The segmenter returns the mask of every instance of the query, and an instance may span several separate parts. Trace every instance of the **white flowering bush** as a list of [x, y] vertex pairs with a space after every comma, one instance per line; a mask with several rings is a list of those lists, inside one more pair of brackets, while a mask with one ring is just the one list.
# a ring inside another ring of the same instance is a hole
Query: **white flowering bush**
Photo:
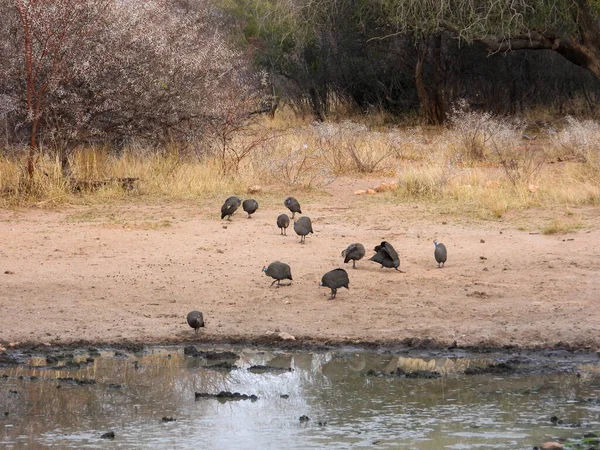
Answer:
[[560, 148], [563, 157], [571, 157], [600, 169], [600, 123], [592, 120], [579, 120], [571, 116], [566, 116], [566, 125], [559, 133], [552, 133], [549, 135], [554, 145]]
[[520, 144], [525, 124], [522, 120], [514, 118], [503, 118], [497, 117], [488, 112], [480, 112], [471, 110], [463, 99], [453, 106], [452, 110], [448, 117], [451, 127], [446, 136], [450, 145], [454, 147], [454, 151], [465, 161], [478, 160], [484, 160], [494, 153], [494, 147], [502, 149], [515, 147]]

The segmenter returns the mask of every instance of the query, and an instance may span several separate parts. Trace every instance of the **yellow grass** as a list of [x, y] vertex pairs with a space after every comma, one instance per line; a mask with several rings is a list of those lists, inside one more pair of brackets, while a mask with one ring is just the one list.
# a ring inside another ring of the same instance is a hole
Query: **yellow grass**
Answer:
[[[164, 200], [188, 200], [219, 195], [244, 194], [250, 185], [267, 185], [287, 191], [322, 189], [340, 176], [391, 176], [397, 178], [398, 188], [390, 194], [383, 194], [387, 201], [428, 203], [436, 206], [441, 213], [464, 214], [485, 218], [500, 218], [507, 212], [534, 207], [553, 208], [559, 206], [600, 205], [600, 128], [597, 123], [568, 118], [566, 127], [557, 134], [539, 135], [535, 141], [524, 141], [517, 125], [494, 118], [469, 115], [460, 126], [445, 128], [408, 127], [373, 130], [365, 125], [353, 122], [309, 124], [304, 120], [277, 117], [261, 125], [270, 134], [240, 162], [238, 170], [223, 175], [222, 167], [233, 167], [230, 161], [223, 161], [216, 155], [199, 157], [187, 154], [174, 143], [159, 151], [132, 146], [117, 153], [105, 147], [81, 148], [71, 156], [71, 180], [62, 176], [58, 159], [46, 153], [38, 155], [35, 177], [30, 181], [24, 171], [25, 157], [0, 157], [0, 206], [18, 205], [51, 206], [55, 205]], [[103, 182], [94, 187], [86, 185], [79, 192], [73, 189], [72, 181]], [[138, 178], [131, 190], [123, 189], [118, 179], [130, 177]], [[478, 135], [480, 127], [487, 127], [487, 134]], [[244, 145], [234, 139], [230, 145]], [[478, 122], [469, 129], [469, 120]], [[471, 146], [474, 141], [478, 147], [475, 152]], [[561, 229], [555, 224], [548, 229]], [[294, 126], [286, 128], [286, 121]]]

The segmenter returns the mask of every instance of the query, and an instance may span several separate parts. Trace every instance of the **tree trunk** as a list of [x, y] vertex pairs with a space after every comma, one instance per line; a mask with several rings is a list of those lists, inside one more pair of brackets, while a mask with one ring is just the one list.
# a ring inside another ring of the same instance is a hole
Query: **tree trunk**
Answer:
[[427, 119], [429, 123], [438, 125], [444, 123], [446, 116], [445, 94], [444, 81], [444, 68], [443, 59], [441, 48], [441, 34], [437, 34], [429, 38], [433, 45], [433, 74], [432, 78], [433, 82], [433, 86], [429, 86], [425, 81], [424, 74], [425, 63], [429, 52], [429, 44], [423, 40], [419, 41], [418, 48], [417, 62], [415, 66], [415, 83], [421, 112]]

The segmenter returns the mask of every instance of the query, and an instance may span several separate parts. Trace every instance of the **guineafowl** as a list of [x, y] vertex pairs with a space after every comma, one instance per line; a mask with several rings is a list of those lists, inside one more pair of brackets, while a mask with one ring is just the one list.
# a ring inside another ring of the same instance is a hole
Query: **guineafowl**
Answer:
[[286, 214], [282, 214], [278, 216], [277, 221], [277, 225], [282, 235], [287, 235], [286, 233], [286, 229], [287, 229], [290, 223], [290, 219], [288, 215]]
[[334, 299], [337, 293], [337, 289], [343, 287], [349, 289], [349, 280], [348, 273], [343, 269], [339, 268], [328, 272], [323, 275], [320, 285], [331, 289], [331, 295], [330, 299]]
[[248, 213], [248, 218], [251, 218], [251, 215], [257, 210], [259, 206], [257, 201], [253, 199], [246, 199], [245, 201], [244, 199], [242, 206], [244, 211]]
[[399, 268], [400, 262], [398, 254], [390, 243], [384, 241], [373, 249], [377, 253], [371, 257], [370, 260], [379, 263], [382, 267], [393, 268], [401, 272]]
[[200, 327], [205, 327], [205, 326], [202, 313], [198, 311], [192, 311], [188, 313], [187, 318], [187, 323], [188, 323], [190, 327], [194, 328], [195, 332], [197, 335]]
[[444, 267], [444, 263], [446, 262], [447, 258], [447, 250], [444, 244], [443, 243], [439, 243], [435, 240], [434, 239], [435, 249], [434, 254], [437, 264], [438, 262], [438, 267]]
[[280, 281], [284, 279], [292, 280], [291, 268], [288, 264], [277, 261], [271, 263], [268, 267], [263, 267], [263, 272], [275, 280], [271, 285], [272, 286], [277, 281], [277, 287], [281, 286], [280, 285]]
[[357, 260], [359, 260], [363, 258], [365, 254], [365, 248], [362, 244], [358, 243], [353, 243], [348, 246], [341, 254], [344, 258], [344, 263], [347, 263], [352, 260], [354, 269], [356, 268], [355, 264]]
[[300, 243], [305, 243], [305, 239], [306, 235], [313, 232], [311, 219], [305, 215], [294, 222], [294, 229], [297, 234], [302, 237]]
[[231, 217], [241, 204], [241, 199], [235, 196], [230, 196], [225, 202], [221, 208], [221, 219], [227, 217], [227, 220], [231, 220]]
[[293, 197], [289, 197], [285, 199], [284, 204], [292, 213], [292, 219], [294, 219], [296, 213], [302, 214], [301, 208], [299, 203], [297, 199]]

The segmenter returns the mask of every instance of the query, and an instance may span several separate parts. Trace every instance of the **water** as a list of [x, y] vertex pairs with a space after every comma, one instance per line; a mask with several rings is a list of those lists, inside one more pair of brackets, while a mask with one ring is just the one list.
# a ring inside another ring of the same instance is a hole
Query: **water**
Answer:
[[[140, 354], [127, 354], [115, 357], [113, 351], [103, 351], [101, 356], [79, 368], [48, 368], [44, 358], [32, 358], [27, 365], [0, 369], [0, 424], [0, 448], [43, 448], [236, 449], [383, 448], [427, 450], [440, 449], [529, 449], [546, 441], [567, 438], [580, 438], [588, 431], [600, 431], [600, 372], [597, 359], [565, 360], [561, 358], [526, 360], [524, 366], [533, 369], [533, 373], [507, 376], [462, 375], [466, 367], [482, 367], [491, 362], [476, 358], [410, 357], [354, 351], [294, 352], [233, 349], [240, 357], [228, 361], [240, 368], [231, 370], [217, 370], [204, 367], [220, 361], [184, 356], [182, 348], [159, 348]], [[217, 393], [222, 390], [257, 395], [259, 400], [222, 401], [217, 399], [195, 399], [194, 392]], [[394, 371], [399, 366], [409, 373], [418, 370], [435, 370], [445, 375], [436, 379], [411, 379], [380, 374]], [[61, 377], [71, 377], [81, 380], [95, 380], [95, 384], [80, 385], [57, 379]], [[247, 369], [254, 365], [269, 365], [273, 371], [256, 373]], [[114, 440], [100, 439], [101, 434], [111, 429], [117, 435]], [[554, 426], [549, 419], [553, 414], [565, 422]], [[90, 355], [79, 351], [74, 358], [81, 361]], [[303, 414], [311, 419], [306, 422], [298, 420]], [[163, 422], [162, 417], [173, 417], [175, 421]]]

